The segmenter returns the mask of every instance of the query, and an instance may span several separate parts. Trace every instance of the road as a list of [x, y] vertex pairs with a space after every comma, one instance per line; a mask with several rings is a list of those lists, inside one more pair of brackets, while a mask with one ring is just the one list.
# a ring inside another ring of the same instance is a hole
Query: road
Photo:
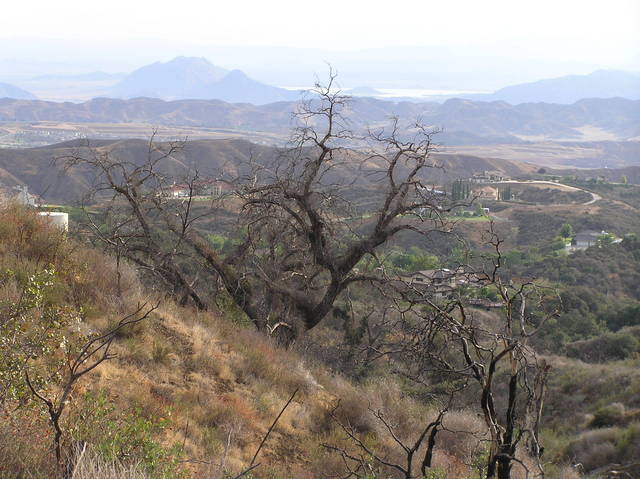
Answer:
[[540, 184], [551, 185], [569, 191], [579, 191], [587, 193], [592, 196], [592, 199], [586, 202], [582, 203], [582, 205], [589, 205], [594, 203], [602, 199], [600, 195], [584, 189], [550, 181], [542, 180], [528, 180], [524, 181], [512, 180], [506, 180], [502, 181], [495, 182], [493, 183], [504, 184]]

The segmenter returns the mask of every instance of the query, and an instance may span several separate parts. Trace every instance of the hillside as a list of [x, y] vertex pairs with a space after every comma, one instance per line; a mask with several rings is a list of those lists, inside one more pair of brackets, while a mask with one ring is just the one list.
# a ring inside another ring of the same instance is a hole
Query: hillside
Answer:
[[142, 67], [128, 75], [113, 87], [108, 95], [123, 98], [149, 97], [169, 100], [192, 99], [214, 99], [234, 103], [249, 103], [258, 105], [280, 101], [289, 101], [297, 99], [297, 93], [264, 84], [251, 79], [239, 70], [228, 71], [212, 64], [204, 58], [186, 57], [178, 57], [165, 63], [158, 62]]
[[[28, 341], [43, 348], [40, 363], [32, 359], [20, 364], [21, 351], [0, 343], [0, 352], [33, 377], [46, 377], [46, 369], [65, 359], [60, 347], [51, 348], [64, 334], [66, 345], [106, 332], [123, 316], [143, 305], [159, 304], [144, 320], [118, 332], [111, 347], [112, 357], [81, 378], [70, 397], [61, 423], [65, 438], [87, 442], [89, 450], [77, 478], [96, 479], [100, 461], [113, 460], [120, 472], [109, 477], [145, 478], [234, 477], [252, 464], [257, 464], [250, 477], [257, 479], [279, 478], [318, 479], [345, 471], [340, 449], [358, 454], [347, 432], [366, 438], [367, 447], [391, 461], [402, 461], [404, 453], [396, 441], [417, 437], [426, 423], [437, 418], [437, 403], [419, 400], [400, 378], [388, 374], [357, 380], [328, 369], [321, 356], [313, 356], [314, 340], [287, 351], [253, 330], [228, 302], [205, 313], [182, 307], [141, 281], [131, 265], [115, 266], [114, 259], [93, 248], [59, 234], [31, 212], [12, 206], [0, 206], [0, 268], [3, 290], [3, 308], [19, 300], [21, 287], [38, 294], [22, 311], [21, 320], [25, 325], [37, 324], [40, 309], [57, 320], [42, 339], [16, 334], [13, 341]], [[36, 414], [39, 402], [29, 395], [21, 375], [0, 374], [1, 382], [24, 400], [20, 410], [0, 409], [0, 433], [0, 477], [53, 477], [52, 438], [44, 415]], [[485, 431], [478, 416], [463, 406], [449, 408], [435, 446], [429, 473], [436, 478], [474, 479], [483, 460]], [[576, 478], [561, 454], [547, 476], [556, 479]], [[37, 384], [41, 395], [54, 397], [59, 384], [54, 380]], [[520, 466], [514, 464], [513, 479], [526, 478]], [[398, 477], [392, 468], [383, 468], [388, 477]], [[384, 425], [393, 424], [393, 436]]]
[[[400, 461], [403, 453], [394, 439], [416, 438], [425, 422], [435, 419], [438, 410], [415, 389], [378, 363], [350, 378], [337, 372], [351, 362], [356, 351], [340, 342], [341, 324], [336, 319], [287, 352], [251, 329], [227, 300], [207, 313], [180, 306], [140, 278], [127, 263], [117, 269], [113, 258], [72, 238], [66, 239], [30, 212], [13, 206], [0, 206], [0, 268], [3, 290], [3, 307], [18, 299], [20, 287], [31, 286], [42, 298], [34, 305], [50, 315], [81, 311], [78, 321], [85, 335], [108, 330], [118, 319], [142, 304], [160, 304], [146, 320], [118, 333], [111, 350], [116, 355], [79, 382], [62, 423], [66, 434], [89, 443], [91, 449], [78, 479], [96, 479], [101, 460], [92, 453], [116, 460], [120, 472], [109, 477], [130, 478], [233, 477], [247, 468], [263, 437], [294, 391], [298, 391], [263, 446], [252, 477], [259, 479], [283, 478], [318, 479], [345, 471], [342, 458], [325, 445], [349, 448], [349, 439], [336, 421], [351, 425], [353, 434], [362, 434], [368, 447], [391, 460]], [[578, 479], [580, 471], [608, 470], [606, 465], [632, 460], [640, 447], [637, 358], [591, 363], [589, 359], [563, 357], [556, 346], [554, 354], [543, 358], [552, 367], [542, 433], [545, 449], [547, 477], [554, 479]], [[2, 479], [27, 472], [35, 477], [52, 477], [49, 426], [42, 415], [34, 414], [38, 401], [28, 400], [22, 406], [23, 415], [0, 409], [0, 455], [5, 458], [0, 468]], [[458, 405], [447, 413], [445, 427], [439, 434], [434, 452], [432, 478], [475, 479], [483, 459], [485, 434], [478, 414]], [[596, 334], [576, 328], [575, 336], [592, 342], [584, 346], [578, 340], [566, 345], [569, 349], [617, 355], [615, 344], [627, 344], [617, 335], [609, 348]], [[568, 311], [602, 307], [577, 289], [574, 297], [565, 296]], [[381, 411], [399, 436], [392, 437], [377, 419], [374, 412]], [[585, 279], [593, 267], [580, 256], [573, 261]], [[37, 309], [25, 309], [23, 322], [39, 318]], [[556, 322], [554, 340], [566, 333], [562, 322]], [[42, 394], [55, 394], [56, 382], [43, 386]], [[526, 479], [524, 472], [516, 464], [511, 478]], [[495, 314], [477, 311], [477, 315], [490, 324]], [[60, 330], [52, 328], [48, 341], [59, 341]], [[49, 353], [52, 368], [59, 359], [54, 348]], [[13, 376], [0, 375], [0, 381], [15, 380]], [[338, 416], [332, 419], [332, 409], [339, 404]], [[566, 465], [580, 462], [581, 469]], [[595, 254], [606, 259], [604, 250]]]
[[[91, 152], [87, 144], [100, 153], [107, 153], [118, 159], [139, 163], [147, 158], [148, 142], [143, 140], [77, 140], [39, 148], [0, 149], [0, 181], [6, 186], [25, 184], [32, 193], [40, 195], [48, 201], [60, 201], [66, 203], [77, 201], [92, 185], [93, 173], [85, 169], [65, 170], [61, 160], [57, 164], [53, 160], [77, 154], [87, 156]], [[194, 140], [187, 143], [184, 149], [174, 156], [166, 165], [167, 172], [176, 178], [182, 176], [192, 169], [196, 169], [204, 176], [217, 177], [223, 174], [234, 177], [247, 165], [250, 158], [267, 164], [275, 160], [280, 150], [275, 147], [254, 144], [243, 140]], [[429, 169], [428, 181], [438, 184], [485, 171], [498, 171], [507, 176], [515, 176], [535, 172], [535, 166], [505, 160], [481, 158], [467, 155], [437, 154], [433, 158], [441, 168]], [[366, 184], [366, 179], [359, 177], [359, 156], [356, 152], [350, 161], [340, 166], [335, 174], [350, 181]], [[376, 168], [380, 165], [372, 164], [368, 168]], [[167, 144], [159, 143], [157, 147], [161, 148]]]
[[10, 84], [0, 82], [0, 98], [6, 98], [28, 100], [35, 100], [36, 96], [25, 90]]
[[258, 82], [250, 78], [240, 70], [233, 70], [216, 82], [203, 85], [193, 90], [188, 98], [217, 99], [232, 103], [248, 103], [256, 105], [261, 105], [271, 103], [296, 100], [300, 96], [297, 92], [275, 87]]
[[[620, 99], [598, 99], [582, 100], [571, 105], [536, 103], [513, 106], [503, 102], [479, 102], [468, 100], [453, 99], [442, 103], [395, 103], [367, 98], [353, 98], [346, 113], [353, 128], [358, 132], [388, 124], [391, 115], [407, 120], [419, 118], [426, 124], [444, 128], [439, 140], [447, 144], [492, 143], [518, 143], [533, 138], [540, 140], [584, 141], [592, 130], [611, 139], [625, 140], [639, 138], [640, 132], [640, 101]], [[35, 122], [39, 121], [116, 123], [127, 122], [165, 125], [236, 129], [250, 131], [288, 132], [292, 123], [291, 113], [297, 108], [295, 102], [280, 102], [259, 106], [248, 104], [232, 104], [217, 100], [194, 100], [166, 101], [149, 98], [138, 98], [127, 100], [100, 98], [77, 104], [5, 99], [0, 100], [0, 122]], [[233, 93], [233, 89], [224, 90]]]
[[593, 98], [623, 98], [634, 100], [640, 100], [640, 74], [622, 71], [604, 70], [599, 70], [587, 75], [571, 75], [555, 78], [545, 79], [534, 82], [512, 85], [498, 90], [490, 94], [466, 95], [465, 98], [484, 101], [504, 101], [514, 105], [522, 103], [537, 103], [542, 102], [547, 103], [572, 104], [582, 99]]
[[[232, 307], [201, 313], [180, 306], [142, 284], [133, 269], [126, 265], [117, 277], [114, 259], [72, 240], [65, 239], [30, 212], [1, 205], [0, 218], [4, 234], [0, 238], [0, 264], [4, 302], [17, 300], [12, 288], [21, 288], [23, 273], [37, 278], [50, 274], [49, 281], [30, 285], [42, 289], [41, 305], [50, 312], [78, 310], [83, 304], [91, 307], [81, 315], [80, 325], [87, 334], [105, 331], [120, 317], [136, 309], [138, 304], [160, 304], [146, 320], [120, 332], [111, 350], [117, 355], [84, 378], [75, 391], [62, 425], [74, 438], [88, 441], [96, 452], [131, 465], [143, 477], [156, 478], [205, 477], [232, 477], [247, 468], [265, 433], [291, 395], [298, 391], [261, 451], [257, 468], [251, 477], [267, 479], [272, 477], [319, 478], [325, 473], [341, 471], [341, 459], [320, 446], [323, 441], [339, 444], [345, 441], [329, 413], [339, 400], [345, 405], [338, 416], [371, 436], [381, 435], [369, 445], [394, 454], [394, 444], [375, 423], [366, 405], [393, 409], [393, 418], [407, 425], [402, 434], [414, 433], [413, 425], [435, 415], [431, 409], [408, 397], [393, 379], [381, 384], [355, 384], [302, 354], [280, 349], [244, 324]], [[49, 429], [42, 415], [34, 414], [38, 401], [28, 401], [23, 406], [26, 416], [0, 409], [0, 477], [53, 477]], [[472, 476], [472, 468], [464, 465], [464, 457], [474, 454], [478, 444], [470, 434], [443, 434], [442, 446], [435, 452], [435, 467], [461, 478]], [[477, 419], [464, 409], [452, 412], [448, 423], [454, 428], [479, 428]], [[0, 383], [6, 387], [5, 363], [0, 364]], [[37, 317], [37, 311], [26, 309], [23, 321]], [[55, 382], [44, 388], [43, 394], [55, 393]], [[0, 344], [0, 354], [19, 353]], [[59, 340], [59, 330], [51, 329], [51, 340]], [[41, 261], [48, 262], [47, 273], [42, 271]], [[61, 359], [51, 352], [50, 361]], [[9, 268], [16, 274], [7, 278]], [[96, 478], [90, 473], [82, 479]], [[118, 293], [120, 280], [123, 293]]]
[[640, 166], [629, 166], [613, 169], [609, 168], [579, 169], [560, 169], [556, 170], [548, 169], [549, 173], [564, 176], [574, 176], [582, 180], [602, 178], [609, 182], [619, 183], [623, 180], [632, 184], [640, 184]]

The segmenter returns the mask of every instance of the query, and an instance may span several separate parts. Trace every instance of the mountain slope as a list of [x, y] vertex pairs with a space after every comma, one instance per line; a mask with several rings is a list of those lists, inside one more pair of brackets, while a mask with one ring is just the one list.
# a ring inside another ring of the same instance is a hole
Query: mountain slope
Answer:
[[221, 79], [226, 75], [227, 71], [210, 63], [205, 58], [183, 57], [178, 57], [166, 63], [158, 62], [140, 68], [127, 76], [113, 87], [112, 94], [119, 97], [128, 98], [145, 96], [171, 99], [188, 97], [195, 90], [206, 84], [212, 83]]
[[166, 63], [159, 62], [145, 66], [133, 72], [112, 88], [111, 95], [122, 98], [146, 97], [172, 100], [179, 99], [216, 99], [234, 103], [242, 103], [263, 104], [298, 99], [298, 93], [264, 84], [251, 79], [239, 70], [228, 71], [214, 65], [204, 58], [178, 57]]
[[[445, 128], [444, 135], [438, 139], [449, 144], [476, 143], [486, 141], [497, 143], [513, 143], [536, 136], [540, 140], [584, 141], [589, 139], [588, 131], [595, 128], [612, 139], [625, 140], [640, 138], [640, 102], [620, 98], [582, 100], [571, 105], [531, 103], [514, 106], [504, 102], [485, 102], [457, 99], [452, 99], [442, 103], [395, 103], [366, 98], [354, 98], [345, 111], [352, 128], [361, 132], [369, 128], [389, 124], [389, 118], [395, 116], [411, 121], [419, 117], [424, 124]], [[282, 102], [258, 106], [249, 104], [231, 104], [216, 100], [182, 100], [167, 102], [159, 99], [143, 98], [124, 100], [100, 98], [78, 104], [20, 100], [0, 99], [0, 121], [15, 122], [56, 121], [110, 123], [137, 122], [159, 125], [188, 126], [286, 133], [292, 125], [291, 114], [296, 108], [296, 102]]]
[[8, 98], [17, 99], [32, 100], [36, 99], [36, 96], [29, 92], [25, 90], [10, 84], [6, 83], [0, 83], [0, 98]]
[[[9, 149], [0, 149], [0, 181], [7, 186], [26, 184], [31, 192], [42, 196], [48, 201], [75, 202], [91, 187], [95, 176], [93, 171], [81, 168], [65, 170], [62, 162], [52, 163], [54, 159], [76, 154], [87, 155], [91, 153], [87, 144], [99, 152], [123, 160], [141, 163], [147, 159], [148, 141], [140, 140], [77, 140], [39, 148]], [[162, 165], [164, 172], [178, 178], [188, 174], [188, 169], [196, 169], [204, 176], [219, 176], [222, 172], [235, 177], [251, 160], [267, 163], [276, 160], [280, 151], [277, 147], [258, 145], [242, 140], [195, 140], [187, 143], [183, 150], [175, 154]], [[534, 166], [506, 160], [480, 158], [467, 155], [438, 154], [433, 157], [441, 168], [428, 169], [425, 176], [429, 182], [437, 184], [457, 178], [470, 176], [474, 173], [490, 170], [499, 171], [508, 176], [514, 176], [534, 171]], [[368, 181], [360, 169], [360, 155], [356, 152], [349, 155], [354, 161], [347, 161], [337, 166], [330, 181], [354, 181], [365, 188]], [[366, 168], [377, 168], [382, 166], [371, 162]]]
[[249, 103], [257, 105], [272, 103], [280, 101], [290, 101], [298, 98], [298, 93], [264, 84], [251, 79], [240, 70], [233, 70], [217, 82], [203, 86], [193, 91], [193, 98], [218, 99], [233, 103]]
[[[257, 479], [289, 478], [318, 479], [343, 472], [341, 457], [323, 448], [321, 443], [341, 441], [340, 429], [332, 418], [335, 413], [368, 440], [367, 444], [389, 456], [397, 450], [385, 431], [379, 428], [367, 406], [389, 410], [391, 419], [400, 422], [407, 434], [418, 435], [420, 425], [435, 420], [437, 409], [407, 396], [393, 377], [369, 385], [354, 383], [306, 353], [278, 348], [271, 339], [247, 326], [231, 306], [213, 306], [205, 313], [182, 307], [140, 279], [132, 266], [124, 262], [117, 265], [114, 258], [48, 227], [34, 211], [0, 204], [0, 270], [3, 274], [3, 303], [22, 305], [21, 278], [39, 278], [48, 272], [48, 282], [40, 288], [45, 291], [47, 307], [78, 313], [73, 329], [97, 336], [113, 328], [113, 320], [154, 303], [158, 307], [144, 320], [119, 331], [111, 344], [108, 359], [80, 379], [69, 398], [63, 425], [65, 438], [86, 441], [89, 451], [105, 453], [106, 458], [135, 465], [136, 475], [73, 475], [80, 478], [207, 478], [238, 477], [239, 472], [256, 462], [250, 477]], [[26, 477], [60, 477], [55, 468], [49, 424], [36, 401], [23, 401], [19, 406], [0, 409], [0, 477]], [[433, 464], [462, 479], [475, 478], [473, 467], [464, 465], [465, 458], [474, 457], [479, 449], [470, 434], [440, 435]], [[467, 409], [458, 408], [447, 415], [448, 424], [482, 430], [479, 419]], [[59, 346], [37, 353], [50, 361], [37, 372], [65, 363], [55, 356], [66, 348]], [[16, 327], [11, 345], [40, 340]], [[20, 315], [21, 327], [39, 319], [35, 307]], [[57, 375], [39, 390], [50, 397], [57, 393]], [[64, 345], [74, 344], [75, 335], [62, 328]], [[23, 387], [21, 373], [8, 384]], [[8, 358], [18, 347], [0, 349]], [[0, 371], [5, 373], [7, 363], [1, 362]], [[338, 402], [345, 406], [336, 412]]]
[[464, 97], [476, 100], [491, 101], [503, 101], [513, 104], [536, 102], [570, 104], [586, 98], [610, 98], [619, 97], [634, 100], [640, 99], [640, 74], [628, 72], [608, 70], [599, 70], [587, 75], [570, 75], [557, 78], [545, 79], [534, 82], [508, 86], [490, 94], [469, 95]]

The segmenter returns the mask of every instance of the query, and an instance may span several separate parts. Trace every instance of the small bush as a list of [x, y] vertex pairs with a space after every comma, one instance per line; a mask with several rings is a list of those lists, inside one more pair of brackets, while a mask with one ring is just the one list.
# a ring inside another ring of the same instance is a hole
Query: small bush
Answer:
[[598, 409], [594, 414], [594, 416], [590, 423], [590, 427], [600, 428], [614, 426], [624, 422], [625, 414], [625, 408], [623, 404], [619, 403], [614, 403]]
[[[166, 416], [149, 418], [142, 415], [140, 410], [135, 409], [121, 410], [111, 402], [104, 391], [97, 394], [87, 393], [77, 408], [74, 427], [70, 431], [73, 437], [91, 444], [95, 451], [108, 462], [122, 462], [130, 460], [134, 466], [156, 478], [170, 479], [182, 477], [178, 461], [183, 453], [179, 444], [168, 447], [162, 446], [159, 440], [165, 430], [170, 427], [171, 422]], [[171, 412], [166, 410], [167, 416]]]
[[580, 463], [586, 472], [593, 470], [616, 461], [616, 444], [622, 433], [621, 429], [617, 427], [611, 427], [587, 431], [571, 442], [568, 447], [567, 454], [570, 460], [574, 463]]
[[171, 348], [165, 344], [161, 342], [154, 342], [152, 350], [152, 358], [155, 363], [162, 364], [167, 364], [168, 360], [169, 353], [171, 352]]

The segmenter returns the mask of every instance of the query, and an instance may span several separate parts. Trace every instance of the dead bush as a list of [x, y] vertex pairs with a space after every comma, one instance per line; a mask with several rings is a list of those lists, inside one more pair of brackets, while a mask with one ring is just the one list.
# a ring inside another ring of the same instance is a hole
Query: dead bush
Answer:
[[590, 471], [604, 465], [615, 462], [616, 450], [616, 443], [621, 435], [621, 431], [619, 427], [605, 428], [587, 431], [569, 444], [567, 454], [574, 465], [580, 463], [586, 472]]

